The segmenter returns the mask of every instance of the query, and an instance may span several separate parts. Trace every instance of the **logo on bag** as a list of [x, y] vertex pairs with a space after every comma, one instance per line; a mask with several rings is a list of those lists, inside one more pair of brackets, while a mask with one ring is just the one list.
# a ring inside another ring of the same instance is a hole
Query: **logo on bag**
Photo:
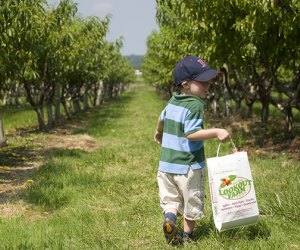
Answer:
[[222, 182], [219, 188], [219, 193], [223, 198], [231, 200], [239, 199], [245, 196], [250, 192], [251, 188], [251, 183], [252, 181], [243, 177], [238, 177], [235, 175], [231, 175], [223, 179], [221, 179]]

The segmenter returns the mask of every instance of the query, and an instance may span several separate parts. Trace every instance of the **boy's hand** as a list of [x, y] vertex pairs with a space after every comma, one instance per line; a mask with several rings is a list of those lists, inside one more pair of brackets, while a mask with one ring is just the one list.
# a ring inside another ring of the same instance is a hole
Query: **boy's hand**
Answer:
[[221, 141], [223, 142], [224, 141], [231, 138], [231, 137], [228, 131], [224, 129], [218, 129], [217, 134], [217, 138]]
[[162, 142], [163, 133], [157, 130], [156, 131], [154, 137], [154, 141], [159, 144], [163, 143]]

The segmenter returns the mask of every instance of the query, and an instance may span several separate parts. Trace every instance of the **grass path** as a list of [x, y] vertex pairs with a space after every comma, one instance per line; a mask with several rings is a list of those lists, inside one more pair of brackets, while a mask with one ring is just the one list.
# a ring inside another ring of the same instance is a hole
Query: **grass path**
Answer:
[[[161, 236], [156, 229], [161, 226], [156, 224], [154, 219], [160, 217], [158, 202], [156, 180], [156, 165], [159, 149], [153, 142], [152, 136], [159, 110], [163, 107], [163, 103], [156, 96], [154, 92], [144, 86], [136, 86], [123, 96], [90, 113], [84, 119], [88, 120], [85, 127], [76, 129], [74, 134], [87, 134], [95, 138], [100, 145], [99, 149], [93, 152], [87, 152], [79, 150], [56, 149], [46, 156], [45, 163], [33, 177], [34, 182], [20, 198], [24, 202], [19, 202], [19, 206], [26, 206], [26, 211], [18, 216], [10, 218], [2, 218], [0, 231], [3, 238], [0, 243], [8, 249], [43, 249], [48, 247], [52, 249], [109, 249], [140, 248], [160, 244]], [[47, 140], [47, 136], [42, 136], [42, 140]]]
[[[158, 191], [156, 181], [157, 164], [159, 155], [159, 146], [154, 143], [152, 137], [158, 115], [165, 104], [155, 93], [151, 87], [146, 85], [134, 85], [126, 94], [77, 119], [80, 125], [73, 132], [73, 136], [87, 134], [95, 139], [101, 147], [90, 152], [72, 148], [54, 148], [45, 155], [43, 165], [32, 177], [33, 183], [12, 202], [5, 202], [6, 209], [22, 211], [9, 216], [0, 218], [1, 249], [167, 249], [161, 230], [162, 216], [159, 206]], [[299, 201], [292, 193], [299, 191], [299, 178], [299, 164], [282, 156], [277, 159], [272, 159], [267, 157], [251, 159], [259, 203], [262, 209], [262, 215], [258, 224], [244, 228], [231, 230], [218, 235], [212, 223], [208, 188], [206, 203], [207, 216], [198, 225], [195, 232], [198, 240], [195, 244], [183, 247], [187, 249], [300, 249], [298, 212], [296, 211]], [[30, 135], [30, 139], [47, 142], [48, 135]], [[208, 144], [207, 155], [213, 155], [217, 143], [213, 141]], [[279, 206], [273, 198], [275, 191], [280, 199], [285, 195], [284, 203]], [[289, 171], [282, 170], [283, 163], [288, 164]], [[275, 203], [270, 205], [269, 201]], [[278, 174], [282, 179], [278, 179]]]

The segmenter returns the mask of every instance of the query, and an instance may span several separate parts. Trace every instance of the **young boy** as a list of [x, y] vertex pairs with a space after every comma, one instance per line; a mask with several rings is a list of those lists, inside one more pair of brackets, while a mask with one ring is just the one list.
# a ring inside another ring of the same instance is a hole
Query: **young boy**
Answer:
[[180, 61], [176, 66], [173, 73], [175, 87], [177, 91], [170, 100], [158, 119], [156, 132], [154, 138], [156, 142], [162, 146], [161, 151], [157, 178], [159, 187], [160, 205], [164, 214], [163, 230], [166, 238], [167, 243], [173, 243], [182, 238], [177, 233], [177, 214], [183, 215], [183, 229], [182, 240], [185, 242], [193, 240], [193, 231], [195, 227], [195, 222], [203, 217], [204, 199], [204, 180], [205, 170], [204, 139], [215, 138], [223, 141], [229, 138], [230, 136], [227, 130], [218, 128], [204, 129], [203, 115], [204, 111], [204, 103], [208, 90], [210, 81], [217, 77], [221, 72], [212, 69], [200, 58], [193, 56], [187, 56]]

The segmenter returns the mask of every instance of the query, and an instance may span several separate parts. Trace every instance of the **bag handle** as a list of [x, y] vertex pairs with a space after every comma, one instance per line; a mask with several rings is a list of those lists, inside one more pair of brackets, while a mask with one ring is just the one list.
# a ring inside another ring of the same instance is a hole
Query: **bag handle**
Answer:
[[[235, 152], [239, 151], [238, 150], [234, 143], [232, 139], [230, 139], [230, 142]], [[217, 157], [218, 157], [221, 144], [221, 141], [218, 146], [217, 153]]]

